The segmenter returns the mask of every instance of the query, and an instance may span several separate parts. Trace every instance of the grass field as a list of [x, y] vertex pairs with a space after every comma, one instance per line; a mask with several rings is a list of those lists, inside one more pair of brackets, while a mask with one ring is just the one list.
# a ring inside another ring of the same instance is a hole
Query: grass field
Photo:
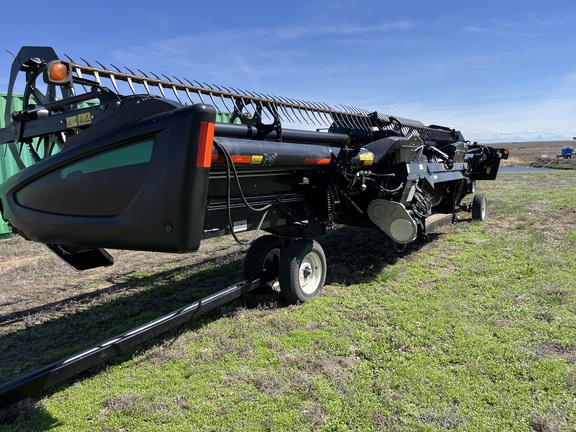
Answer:
[[[501, 174], [495, 182], [483, 182], [478, 186], [489, 198], [489, 214], [485, 223], [463, 221], [398, 252], [382, 233], [345, 227], [321, 238], [329, 263], [327, 284], [321, 296], [302, 305], [288, 306], [276, 294], [255, 292], [171, 333], [4, 412], [5, 430], [112, 431], [152, 430], [227, 431], [293, 430], [342, 431], [574, 431], [576, 424], [576, 171]], [[181, 257], [132, 254], [119, 255], [120, 268], [80, 276], [66, 271], [35, 245], [15, 240], [5, 243], [8, 253], [28, 262], [11, 276], [15, 292], [6, 294], [6, 274], [2, 287], [0, 375], [3, 381], [147, 321], [240, 279], [242, 248], [222, 239], [212, 240], [204, 254]]]

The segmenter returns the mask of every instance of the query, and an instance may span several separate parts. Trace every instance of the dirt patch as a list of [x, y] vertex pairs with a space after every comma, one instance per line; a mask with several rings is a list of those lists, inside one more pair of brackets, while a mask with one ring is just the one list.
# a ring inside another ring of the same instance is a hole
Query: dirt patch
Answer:
[[[5, 321], [6, 316], [27, 315], [33, 312], [36, 308], [59, 302], [77, 300], [90, 293], [100, 293], [140, 271], [152, 272], [165, 270], [166, 267], [172, 267], [175, 273], [179, 267], [188, 266], [209, 259], [220, 258], [245, 251], [244, 247], [227, 238], [205, 241], [197, 253], [180, 255], [175, 254], [117, 250], [108, 250], [115, 257], [115, 265], [108, 267], [102, 267], [81, 272], [75, 270], [67, 265], [41, 244], [26, 241], [20, 237], [15, 236], [5, 240], [0, 240], [0, 305], [0, 322]], [[4, 333], [0, 327], [0, 334]]]

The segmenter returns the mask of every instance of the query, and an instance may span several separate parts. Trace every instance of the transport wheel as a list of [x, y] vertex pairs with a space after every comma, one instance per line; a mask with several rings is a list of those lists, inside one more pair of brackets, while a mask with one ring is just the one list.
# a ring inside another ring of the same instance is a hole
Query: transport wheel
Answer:
[[273, 235], [265, 235], [255, 240], [251, 245], [246, 255], [244, 262], [244, 278], [250, 279], [262, 276], [265, 269], [266, 271], [266, 277], [269, 283], [278, 277], [280, 265], [281, 251], [281, 239]]
[[486, 197], [484, 193], [478, 193], [474, 195], [472, 206], [472, 219], [482, 221], [485, 219], [487, 210], [487, 201]]
[[326, 258], [323, 249], [315, 240], [307, 239], [299, 239], [293, 241], [284, 252], [280, 265], [280, 277], [279, 275], [281, 293], [288, 302], [293, 304], [309, 300], [320, 294], [326, 279]]

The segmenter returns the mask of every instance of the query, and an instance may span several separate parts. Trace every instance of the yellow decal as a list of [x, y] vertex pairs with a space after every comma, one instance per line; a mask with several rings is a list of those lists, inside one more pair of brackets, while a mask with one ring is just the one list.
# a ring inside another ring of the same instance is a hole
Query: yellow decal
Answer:
[[486, 174], [490, 174], [491, 170], [491, 167], [487, 167], [486, 170]]
[[81, 113], [83, 114], [78, 114], [78, 125], [81, 126], [90, 125], [91, 123], [91, 117], [90, 113]]
[[66, 124], [68, 128], [78, 127], [78, 120], [77, 116], [73, 116], [71, 117], [67, 117], [66, 120]]
[[68, 128], [72, 128], [82, 126], [90, 125], [91, 123], [91, 117], [90, 113], [84, 113], [80, 114], [69, 117], [66, 118], [66, 124]]
[[365, 153], [358, 155], [360, 156], [360, 160], [363, 161], [365, 166], [369, 165], [368, 166], [373, 164], [374, 156], [374, 154], [372, 153]]
[[263, 155], [252, 155], [252, 158], [250, 164], [262, 164], [263, 159]]

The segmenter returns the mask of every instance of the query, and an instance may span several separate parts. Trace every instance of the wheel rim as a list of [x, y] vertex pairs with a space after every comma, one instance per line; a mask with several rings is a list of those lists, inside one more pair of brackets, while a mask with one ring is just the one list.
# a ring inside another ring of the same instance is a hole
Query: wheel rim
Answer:
[[281, 250], [278, 248], [274, 248], [268, 252], [263, 261], [263, 270], [268, 270], [274, 272], [277, 276], [280, 260]]
[[311, 294], [315, 292], [321, 282], [322, 273], [321, 269], [322, 263], [320, 257], [315, 253], [310, 253], [305, 256], [301, 263], [299, 270], [299, 281], [302, 291], [307, 294]]

